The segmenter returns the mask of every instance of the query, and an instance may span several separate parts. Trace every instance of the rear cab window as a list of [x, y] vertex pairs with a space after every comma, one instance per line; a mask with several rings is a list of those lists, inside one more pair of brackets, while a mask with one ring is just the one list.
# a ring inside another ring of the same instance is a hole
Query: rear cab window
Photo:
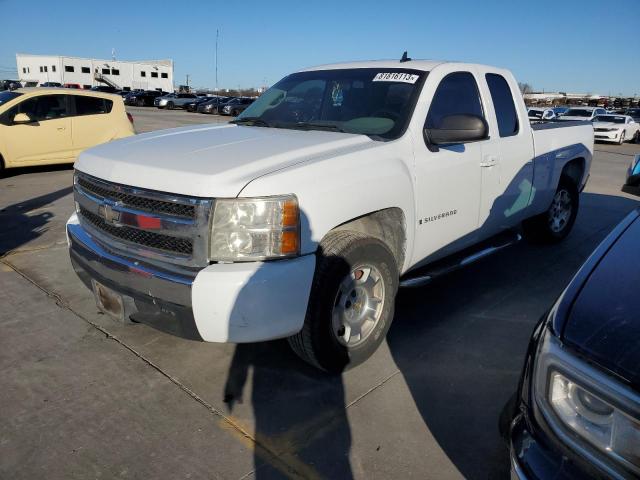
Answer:
[[[485, 76], [489, 89], [491, 98], [494, 108], [500, 137], [507, 137], [517, 135], [519, 128], [518, 117], [514, 102], [512, 93], [508, 83], [504, 77], [498, 74], [488, 72]], [[542, 118], [544, 111], [533, 111], [534, 115], [538, 118]]]

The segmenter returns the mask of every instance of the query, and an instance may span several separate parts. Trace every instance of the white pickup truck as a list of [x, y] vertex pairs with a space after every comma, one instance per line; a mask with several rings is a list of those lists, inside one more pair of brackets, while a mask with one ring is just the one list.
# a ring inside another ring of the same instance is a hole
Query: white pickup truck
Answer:
[[211, 342], [252, 342], [288, 337], [292, 348], [306, 361], [332, 373], [365, 361], [383, 340], [393, 318], [398, 286], [416, 286], [510, 244], [520, 235], [537, 241], [556, 242], [568, 235], [578, 211], [579, 193], [587, 182], [593, 151], [593, 127], [585, 122], [545, 123], [531, 127], [516, 81], [509, 71], [481, 65], [403, 59], [326, 65], [290, 74], [270, 89], [235, 120], [226, 125], [201, 125], [148, 133], [93, 148], [80, 155], [74, 177], [75, 212], [67, 224], [71, 260], [77, 274], [94, 293], [99, 308], [119, 319], [147, 323], [185, 337]]

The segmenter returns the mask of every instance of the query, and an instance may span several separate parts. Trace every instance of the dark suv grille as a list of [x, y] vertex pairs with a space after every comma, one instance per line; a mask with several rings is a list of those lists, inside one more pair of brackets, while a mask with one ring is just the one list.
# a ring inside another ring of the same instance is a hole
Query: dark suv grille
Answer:
[[77, 182], [84, 190], [102, 198], [106, 198], [121, 202], [127, 206], [153, 213], [162, 213], [191, 219], [195, 217], [195, 207], [192, 205], [162, 201], [117, 191], [86, 179], [87, 178], [79, 177]]
[[191, 255], [193, 250], [192, 241], [188, 239], [175, 237], [137, 229], [125, 226], [117, 227], [106, 222], [99, 216], [81, 207], [80, 214], [96, 228], [112, 236], [122, 240], [158, 250], [186, 255]]

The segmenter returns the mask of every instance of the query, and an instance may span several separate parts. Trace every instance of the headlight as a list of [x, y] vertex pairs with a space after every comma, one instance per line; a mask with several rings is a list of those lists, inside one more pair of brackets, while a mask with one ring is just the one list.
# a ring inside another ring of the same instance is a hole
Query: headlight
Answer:
[[297, 198], [293, 195], [273, 197], [228, 199], [216, 199], [213, 216], [210, 252], [210, 260], [215, 261], [250, 261], [271, 259], [295, 256], [299, 254], [300, 244], [299, 212]]
[[579, 453], [586, 453], [585, 445], [589, 444], [620, 465], [633, 472], [640, 473], [640, 396], [595, 368], [579, 359], [567, 351], [556, 337], [546, 330], [536, 359], [534, 392], [536, 401], [546, 420], [553, 430]]

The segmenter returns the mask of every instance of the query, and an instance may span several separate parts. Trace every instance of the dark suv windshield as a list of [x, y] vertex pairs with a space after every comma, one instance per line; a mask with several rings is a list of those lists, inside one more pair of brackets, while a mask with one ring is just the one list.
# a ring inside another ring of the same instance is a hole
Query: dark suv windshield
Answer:
[[0, 93], [0, 105], [2, 105], [8, 102], [21, 95], [23, 94], [11, 91], [3, 91], [1, 92]]
[[424, 71], [394, 68], [363, 68], [359, 69], [325, 70], [302, 72], [289, 75], [272, 87], [246, 109], [234, 122], [241, 124], [278, 127], [278, 128], [332, 130], [350, 133], [371, 135], [388, 139], [398, 138], [406, 129], [426, 74]]

